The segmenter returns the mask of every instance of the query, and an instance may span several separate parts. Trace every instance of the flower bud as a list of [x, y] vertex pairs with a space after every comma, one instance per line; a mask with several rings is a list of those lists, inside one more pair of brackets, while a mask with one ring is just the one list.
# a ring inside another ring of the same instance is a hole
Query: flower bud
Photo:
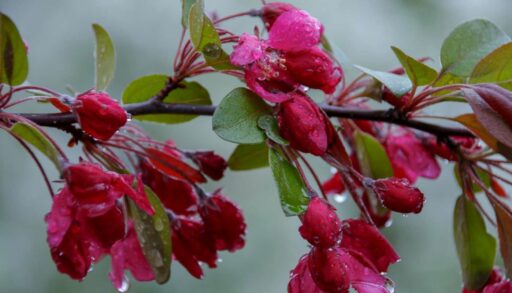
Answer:
[[201, 172], [202, 172], [214, 180], [218, 180], [222, 178], [224, 172], [227, 167], [227, 163], [224, 158], [216, 154], [212, 151], [198, 151], [189, 155], [192, 159], [200, 168]]
[[319, 197], [314, 197], [310, 202], [307, 209], [303, 215], [301, 216], [302, 224], [299, 228], [300, 235], [314, 246], [319, 247], [328, 248], [336, 245], [341, 235], [341, 222], [337, 216], [334, 207]]
[[307, 51], [295, 52], [290, 52], [285, 55], [285, 64], [290, 74], [295, 81], [308, 87], [323, 90], [325, 93], [330, 94], [334, 92], [336, 87], [340, 81], [342, 76], [341, 67], [335, 67], [331, 58], [321, 49], [317, 47], [313, 47]]
[[373, 181], [370, 185], [379, 197], [381, 200], [383, 205], [393, 211], [403, 213], [417, 213], [421, 212], [425, 198], [423, 194], [418, 188], [411, 186], [407, 179], [391, 178], [387, 178], [385, 179], [380, 179]]
[[282, 136], [289, 141], [291, 146], [297, 150], [319, 156], [323, 155], [327, 151], [329, 137], [327, 131], [325, 118], [319, 107], [307, 96], [296, 93], [293, 98], [282, 103], [278, 116], [279, 129]]
[[125, 110], [121, 107], [117, 101], [112, 99], [107, 93], [90, 91], [80, 95], [76, 99], [73, 104], [73, 108], [76, 112], [78, 121], [85, 132], [96, 139], [107, 140], [114, 135], [117, 130], [127, 123], [127, 115]]

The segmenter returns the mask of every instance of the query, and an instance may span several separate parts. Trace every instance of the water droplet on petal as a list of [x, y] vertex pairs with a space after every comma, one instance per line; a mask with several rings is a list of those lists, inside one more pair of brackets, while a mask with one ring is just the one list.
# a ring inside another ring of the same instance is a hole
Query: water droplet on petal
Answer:
[[117, 288], [117, 291], [120, 292], [127, 292], [130, 286], [130, 284], [128, 279], [125, 275], [123, 278], [123, 280], [120, 287]]
[[337, 203], [342, 203], [346, 201], [347, 197], [348, 196], [344, 193], [342, 194], [337, 194], [333, 195], [333, 200]]

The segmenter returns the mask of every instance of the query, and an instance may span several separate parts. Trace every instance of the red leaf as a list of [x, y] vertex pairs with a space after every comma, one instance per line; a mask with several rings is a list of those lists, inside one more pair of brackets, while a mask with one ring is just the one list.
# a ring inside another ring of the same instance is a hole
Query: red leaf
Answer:
[[160, 150], [152, 148], [147, 148], [146, 153], [150, 155], [149, 160], [157, 169], [171, 177], [181, 179], [187, 180], [198, 183], [203, 183], [207, 181], [205, 177], [197, 170], [191, 167], [187, 164], [179, 159], [172, 156]]
[[[478, 120], [487, 131], [498, 140], [507, 146], [512, 147], [512, 130], [506, 120], [494, 109], [486, 102], [486, 99], [493, 99], [488, 97], [485, 99], [474, 89], [464, 89], [463, 92], [474, 112]], [[512, 111], [509, 116], [512, 117]]]

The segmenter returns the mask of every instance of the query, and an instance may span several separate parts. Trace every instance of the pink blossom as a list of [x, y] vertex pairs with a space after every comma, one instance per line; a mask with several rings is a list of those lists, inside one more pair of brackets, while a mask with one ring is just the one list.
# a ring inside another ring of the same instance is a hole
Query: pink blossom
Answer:
[[386, 139], [384, 143], [387, 152], [392, 164], [395, 173], [395, 177], [406, 178], [412, 183], [416, 182], [418, 177], [422, 177], [432, 179], [439, 177], [441, 169], [432, 152], [425, 147], [422, 143], [413, 133], [409, 131], [401, 135], [389, 135]]

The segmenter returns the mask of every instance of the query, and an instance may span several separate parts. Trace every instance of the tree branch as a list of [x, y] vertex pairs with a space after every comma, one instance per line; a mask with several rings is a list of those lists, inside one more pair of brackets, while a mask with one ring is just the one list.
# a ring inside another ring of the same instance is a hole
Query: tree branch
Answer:
[[[335, 106], [321, 105], [326, 114], [331, 117], [377, 121], [391, 123], [408, 127], [431, 133], [437, 136], [445, 137], [454, 136], [475, 137], [471, 132], [463, 128], [442, 126], [416, 120], [411, 120], [397, 115], [393, 115], [393, 112], [384, 110], [367, 110], [339, 107]], [[127, 112], [133, 116], [148, 114], [184, 114], [210, 116], [214, 113], [216, 106], [202, 105], [178, 104], [172, 104], [162, 103], [157, 100], [151, 99], [145, 102], [129, 104], [124, 107]], [[62, 127], [77, 122], [76, 117], [73, 113], [39, 114], [25, 113], [19, 114], [20, 115], [42, 126], [55, 127]]]

